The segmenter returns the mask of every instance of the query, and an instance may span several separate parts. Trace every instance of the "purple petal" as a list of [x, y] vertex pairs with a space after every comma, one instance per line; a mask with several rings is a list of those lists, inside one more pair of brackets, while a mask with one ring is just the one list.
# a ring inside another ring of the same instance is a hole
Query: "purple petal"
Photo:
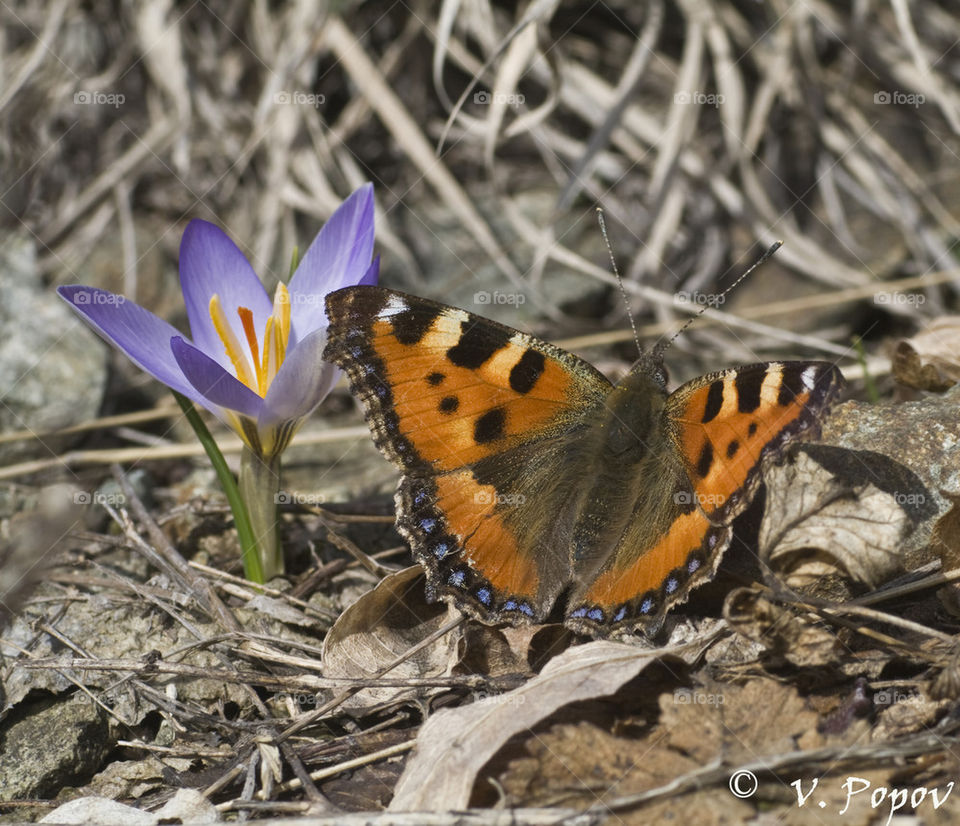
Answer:
[[278, 426], [284, 422], [297, 420], [309, 415], [331, 390], [340, 376], [340, 369], [323, 361], [322, 356], [327, 338], [327, 329], [320, 329], [306, 336], [293, 351], [289, 352], [268, 390], [258, 424], [261, 431]]
[[334, 213], [319, 232], [303, 257], [289, 285], [290, 293], [321, 296], [317, 301], [293, 301], [291, 321], [302, 337], [326, 324], [322, 296], [342, 287], [356, 285], [368, 271], [374, 245], [374, 204], [372, 184], [367, 183], [352, 193]]
[[183, 373], [202, 397], [204, 406], [209, 408], [211, 404], [242, 414], [256, 420], [263, 406], [263, 399], [251, 390], [202, 351], [178, 336], [170, 341], [170, 348]]
[[212, 295], [218, 294], [228, 322], [241, 342], [245, 342], [246, 338], [237, 311], [238, 306], [248, 307], [252, 312], [257, 335], [262, 335], [267, 319], [272, 314], [272, 302], [246, 257], [227, 235], [214, 224], [195, 218], [188, 225], [181, 240], [179, 264], [180, 280], [193, 339], [197, 346], [225, 368], [232, 369], [232, 365], [210, 317], [209, 304]]
[[71, 285], [58, 287], [57, 293], [92, 326], [99, 335], [125, 353], [137, 366], [163, 383], [194, 401], [202, 403], [202, 398], [184, 375], [173, 356], [170, 347], [171, 338], [182, 336], [179, 330], [137, 304], [109, 291], [85, 286]]
[[359, 286], [376, 286], [378, 282], [379, 276], [380, 256], [378, 255], [371, 263], [365, 274], [359, 282]]

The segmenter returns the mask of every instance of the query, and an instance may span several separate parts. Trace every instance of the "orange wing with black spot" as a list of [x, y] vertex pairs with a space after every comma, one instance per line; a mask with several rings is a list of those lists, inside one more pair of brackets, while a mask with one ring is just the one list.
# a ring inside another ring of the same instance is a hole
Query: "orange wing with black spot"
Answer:
[[[485, 620], [509, 614], [521, 620], [541, 620], [570, 576], [566, 557], [541, 555], [530, 538], [551, 509], [563, 509], [562, 500], [546, 501], [538, 495], [556, 482], [557, 463], [542, 462], [544, 450], [562, 455], [565, 436], [575, 430], [605, 400], [612, 384], [590, 365], [571, 354], [515, 330], [452, 307], [378, 287], [355, 287], [338, 291], [328, 296], [329, 340], [324, 357], [346, 369], [354, 394], [361, 400], [378, 447], [404, 473], [397, 491], [398, 527], [427, 571], [433, 593], [452, 594], [463, 607]], [[497, 468], [495, 485], [487, 478], [491, 467]]]
[[816, 436], [823, 411], [844, 384], [842, 376], [834, 365], [824, 362], [771, 362], [738, 367], [699, 378], [683, 386], [669, 397], [665, 411], [673, 441], [684, 460], [697, 503], [713, 522], [727, 521], [743, 510], [759, 479], [763, 459], [780, 452], [786, 444], [800, 436]]

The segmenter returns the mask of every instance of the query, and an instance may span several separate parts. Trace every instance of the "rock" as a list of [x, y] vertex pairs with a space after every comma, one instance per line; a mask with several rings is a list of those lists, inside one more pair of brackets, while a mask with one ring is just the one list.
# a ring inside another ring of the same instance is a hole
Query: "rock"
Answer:
[[42, 818], [39, 822], [59, 824], [76, 824], [92, 826], [116, 826], [121, 823], [125, 826], [155, 826], [158, 822], [157, 816], [105, 798], [97, 797], [83, 797], [63, 804]]
[[[70, 426], [95, 417], [100, 409], [107, 378], [107, 350], [63, 302], [41, 283], [35, 266], [36, 250], [34, 243], [22, 236], [10, 236], [0, 244], [0, 281], [4, 299], [0, 306], [0, 434], [28, 429], [39, 434]], [[49, 457], [52, 450], [62, 450], [67, 443], [61, 438], [54, 441], [23, 440], [0, 444], [0, 464], [7, 464], [33, 457]]]
[[[822, 427], [822, 442], [853, 450], [866, 450], [884, 455], [903, 465], [919, 477], [929, 495], [929, 502], [921, 501], [920, 505], [929, 506], [913, 537], [904, 548], [905, 556], [912, 560], [907, 567], [915, 567], [927, 560], [920, 553], [927, 543], [935, 520], [949, 509], [951, 503], [940, 491], [960, 491], [960, 466], [957, 449], [960, 444], [960, 420], [957, 413], [960, 402], [960, 387], [955, 387], [942, 395], [930, 395], [915, 402], [870, 404], [850, 400], [835, 407]], [[917, 498], [912, 489], [892, 492], [898, 499], [912, 502]], [[869, 468], [864, 464], [861, 471], [865, 481], [871, 481]]]
[[72, 701], [45, 700], [32, 705], [20, 718], [11, 723], [6, 722], [0, 736], [0, 777], [2, 781], [1, 797], [5, 800], [53, 797], [65, 786], [83, 783], [98, 770], [113, 746], [104, 714], [87, 697]]
[[101, 797], [94, 796], [79, 798], [64, 804], [42, 818], [39, 822], [62, 824], [81, 824], [97, 826], [154, 826], [159, 823], [204, 824], [220, 822], [216, 808], [197, 791], [192, 789], [181, 789], [164, 806], [154, 814]]

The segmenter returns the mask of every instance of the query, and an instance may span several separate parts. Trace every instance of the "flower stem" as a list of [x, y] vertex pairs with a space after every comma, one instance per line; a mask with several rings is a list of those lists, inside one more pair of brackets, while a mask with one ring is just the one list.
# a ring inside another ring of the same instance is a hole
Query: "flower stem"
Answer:
[[242, 558], [245, 578], [260, 585], [265, 582], [260, 553], [255, 532], [252, 526], [250, 516], [236, 481], [214, 439], [190, 400], [173, 390], [174, 396], [205, 450], [213, 466], [230, 505], [242, 551]]
[[242, 450], [239, 480], [240, 492], [248, 510], [259, 553], [259, 559], [265, 581], [284, 573], [284, 562], [278, 534], [277, 504], [280, 485], [280, 458], [279, 454], [268, 460], [245, 445]]

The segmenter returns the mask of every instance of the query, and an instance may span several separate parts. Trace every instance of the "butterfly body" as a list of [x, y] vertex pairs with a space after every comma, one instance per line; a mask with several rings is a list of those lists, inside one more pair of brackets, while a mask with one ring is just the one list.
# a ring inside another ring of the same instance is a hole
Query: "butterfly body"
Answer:
[[835, 366], [818, 362], [774, 362], [730, 369], [696, 379], [668, 394], [660, 359], [647, 353], [616, 386], [582, 359], [536, 338], [458, 309], [378, 287], [355, 287], [332, 293], [326, 303], [331, 326], [325, 358], [342, 366], [363, 406], [378, 446], [402, 473], [396, 496], [398, 528], [426, 569], [430, 594], [448, 599], [483, 621], [543, 622], [559, 602], [567, 626], [592, 635], [657, 630], [669, 608], [713, 575], [731, 535], [730, 522], [750, 503], [763, 463], [780, 455], [786, 443], [813, 431], [843, 381]]

